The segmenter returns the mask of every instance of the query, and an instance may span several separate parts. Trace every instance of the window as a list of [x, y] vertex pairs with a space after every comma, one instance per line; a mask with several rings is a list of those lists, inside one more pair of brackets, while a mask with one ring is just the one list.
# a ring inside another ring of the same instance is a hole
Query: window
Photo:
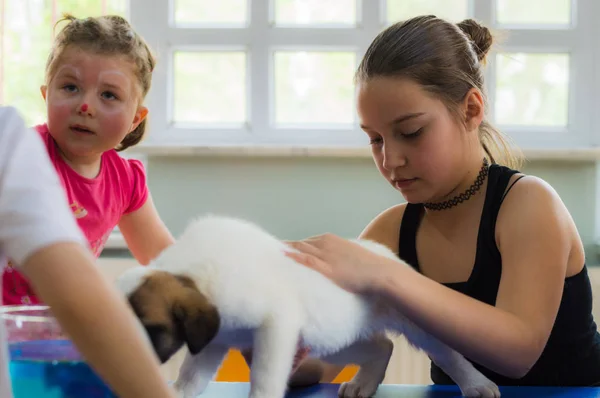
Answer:
[[[590, 88], [600, 70], [599, 49], [589, 38], [598, 34], [592, 15], [598, 15], [599, 7], [594, 0], [538, 0], [522, 3], [516, 0], [251, 0], [229, 0], [216, 3], [209, 0], [184, 0], [164, 1], [132, 0], [132, 20], [141, 33], [154, 45], [162, 60], [158, 67], [151, 98], [153, 120], [149, 142], [153, 144], [214, 145], [292, 144], [307, 145], [360, 145], [365, 141], [357, 126], [352, 76], [371, 39], [387, 25], [415, 15], [432, 13], [456, 22], [468, 17], [476, 18], [504, 38], [490, 55], [487, 70], [487, 87], [490, 100], [490, 119], [514, 137], [524, 147], [590, 146], [600, 127], [600, 121], [592, 118], [595, 96]], [[143, 5], [147, 8], [142, 14], [134, 11]]]
[[550, 54], [505, 52], [497, 56], [496, 61], [497, 70], [496, 77], [495, 115], [497, 123], [505, 125], [535, 126], [566, 129], [569, 117], [568, 107], [569, 91], [569, 53], [558, 53]]
[[382, 0], [87, 0], [0, 0], [2, 14], [0, 20], [0, 103], [9, 103], [21, 109], [32, 123], [43, 120], [44, 111], [39, 89], [53, 24], [63, 10], [82, 16], [110, 12], [125, 14], [158, 54], [159, 61], [147, 103], [151, 113], [147, 145], [252, 145], [256, 144], [309, 145], [363, 145], [366, 141], [357, 124], [352, 76], [371, 39], [387, 25], [415, 15], [432, 13], [456, 22], [468, 17], [477, 19], [492, 29], [498, 40], [488, 58], [487, 88], [490, 101], [489, 118], [524, 147], [580, 147], [600, 144], [600, 102], [596, 94], [600, 89], [600, 46], [592, 39], [600, 36], [600, 28], [593, 17], [600, 14], [600, 2], [591, 0]]

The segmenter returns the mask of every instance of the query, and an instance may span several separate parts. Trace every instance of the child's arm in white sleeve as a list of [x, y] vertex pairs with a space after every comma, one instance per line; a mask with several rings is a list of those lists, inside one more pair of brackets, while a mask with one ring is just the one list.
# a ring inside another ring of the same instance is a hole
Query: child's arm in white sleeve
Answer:
[[0, 251], [11, 258], [21, 269], [43, 301], [49, 305], [59, 322], [92, 366], [107, 382], [120, 397], [141, 398], [159, 397], [164, 398], [174, 396], [160, 373], [158, 361], [136, 322], [124, 299], [99, 272], [90, 253], [84, 247], [85, 241], [67, 204], [66, 196], [40, 139], [33, 131], [25, 128], [22, 120], [12, 108], [0, 108]]

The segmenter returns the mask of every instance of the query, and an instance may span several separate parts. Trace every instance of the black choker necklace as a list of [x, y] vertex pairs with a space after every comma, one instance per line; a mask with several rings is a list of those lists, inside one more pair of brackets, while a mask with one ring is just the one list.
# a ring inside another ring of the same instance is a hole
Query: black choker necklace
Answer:
[[483, 164], [477, 177], [475, 181], [466, 191], [455, 197], [449, 200], [443, 202], [433, 203], [424, 203], [423, 206], [428, 209], [433, 210], [442, 210], [454, 207], [472, 197], [476, 193], [477, 193], [483, 184], [487, 175], [489, 165], [488, 160], [484, 158]]

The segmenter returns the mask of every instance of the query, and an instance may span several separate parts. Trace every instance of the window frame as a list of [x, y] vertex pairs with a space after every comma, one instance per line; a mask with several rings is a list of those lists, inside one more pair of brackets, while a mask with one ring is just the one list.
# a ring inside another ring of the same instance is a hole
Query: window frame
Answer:
[[[158, 55], [159, 60], [154, 77], [152, 89], [147, 98], [151, 120], [148, 137], [142, 146], [254, 146], [258, 145], [293, 146], [364, 146], [365, 138], [356, 121], [350, 128], [297, 126], [284, 128], [274, 126], [273, 81], [273, 49], [355, 48], [357, 64], [371, 41], [385, 26], [385, 14], [386, 0], [378, 0], [376, 8], [371, 1], [357, 0], [357, 25], [350, 27], [276, 27], [272, 22], [274, 12], [272, 8], [273, 0], [248, 0], [249, 24], [245, 27], [213, 28], [175, 27], [171, 4], [175, 0], [130, 0], [131, 21], [141, 35], [145, 37]], [[600, 105], [594, 94], [599, 89], [600, 49], [590, 37], [598, 37], [598, 28], [594, 23], [593, 15], [598, 15], [600, 6], [592, 0], [572, 0], [573, 23], [571, 27], [539, 28], [524, 26], [500, 26], [495, 23], [495, 0], [469, 0], [470, 17], [480, 21], [507, 38], [501, 45], [502, 52], [534, 52], [539, 53], [566, 52], [570, 54], [570, 60], [568, 125], [565, 129], [498, 125], [523, 148], [568, 148], [591, 147], [599, 144], [600, 121], [593, 111]], [[178, 48], [199, 49], [207, 47], [212, 49], [243, 48], [247, 49], [247, 115], [249, 122], [240, 128], [221, 128], [214, 126], [184, 126], [170, 122], [173, 51]], [[489, 54], [486, 74], [488, 95], [490, 99], [489, 120], [494, 124], [494, 105], [497, 45]]]

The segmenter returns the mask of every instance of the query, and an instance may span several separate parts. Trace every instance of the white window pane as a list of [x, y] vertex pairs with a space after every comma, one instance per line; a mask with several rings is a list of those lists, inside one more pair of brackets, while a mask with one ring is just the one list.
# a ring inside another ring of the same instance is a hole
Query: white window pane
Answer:
[[174, 56], [174, 121], [186, 123], [212, 123], [238, 124], [246, 122], [246, 53], [233, 51], [231, 52], [176, 52]]
[[356, 23], [356, 0], [275, 0], [274, 4], [275, 8], [275, 23], [278, 25], [318, 25], [328, 24], [335, 25], [343, 24], [347, 25]]
[[130, 21], [130, 16], [128, 15], [129, 7], [129, 0], [105, 0], [106, 14], [115, 14], [120, 15], [126, 18]]
[[247, 6], [248, 0], [174, 0], [174, 13], [176, 25], [188, 25], [192, 24], [207, 25], [246, 25], [248, 12]]
[[568, 120], [569, 54], [539, 54], [505, 53], [497, 55], [497, 70], [495, 108], [496, 122], [500, 124], [532, 126], [566, 126]]
[[44, 82], [44, 71], [52, 40], [52, 16], [50, 4], [32, 0], [24, 0], [22, 1], [9, 1], [5, 2], [3, 49], [3, 57], [0, 61], [3, 65], [2, 87], [3, 93], [2, 100], [4, 105], [9, 104], [16, 107], [23, 115], [28, 125], [46, 122], [46, 115], [44, 103], [39, 88]]
[[275, 53], [275, 120], [277, 124], [351, 124], [354, 118], [353, 99], [353, 75], [355, 71], [356, 56], [354, 52], [293, 52], [283, 51]]
[[497, 21], [501, 24], [519, 24], [540, 25], [544, 24], [567, 25], [571, 23], [571, 0], [529, 0], [525, 1], [517, 0], [496, 0], [497, 13]]
[[440, 18], [446, 19], [453, 22], [459, 22], [469, 17], [468, 0], [387, 0], [387, 20], [390, 24], [405, 20], [420, 15], [434, 15]]
[[59, 20], [64, 13], [68, 13], [78, 18], [85, 18], [91, 16], [97, 16], [111, 14], [125, 16], [128, 0], [56, 0], [56, 14]]

